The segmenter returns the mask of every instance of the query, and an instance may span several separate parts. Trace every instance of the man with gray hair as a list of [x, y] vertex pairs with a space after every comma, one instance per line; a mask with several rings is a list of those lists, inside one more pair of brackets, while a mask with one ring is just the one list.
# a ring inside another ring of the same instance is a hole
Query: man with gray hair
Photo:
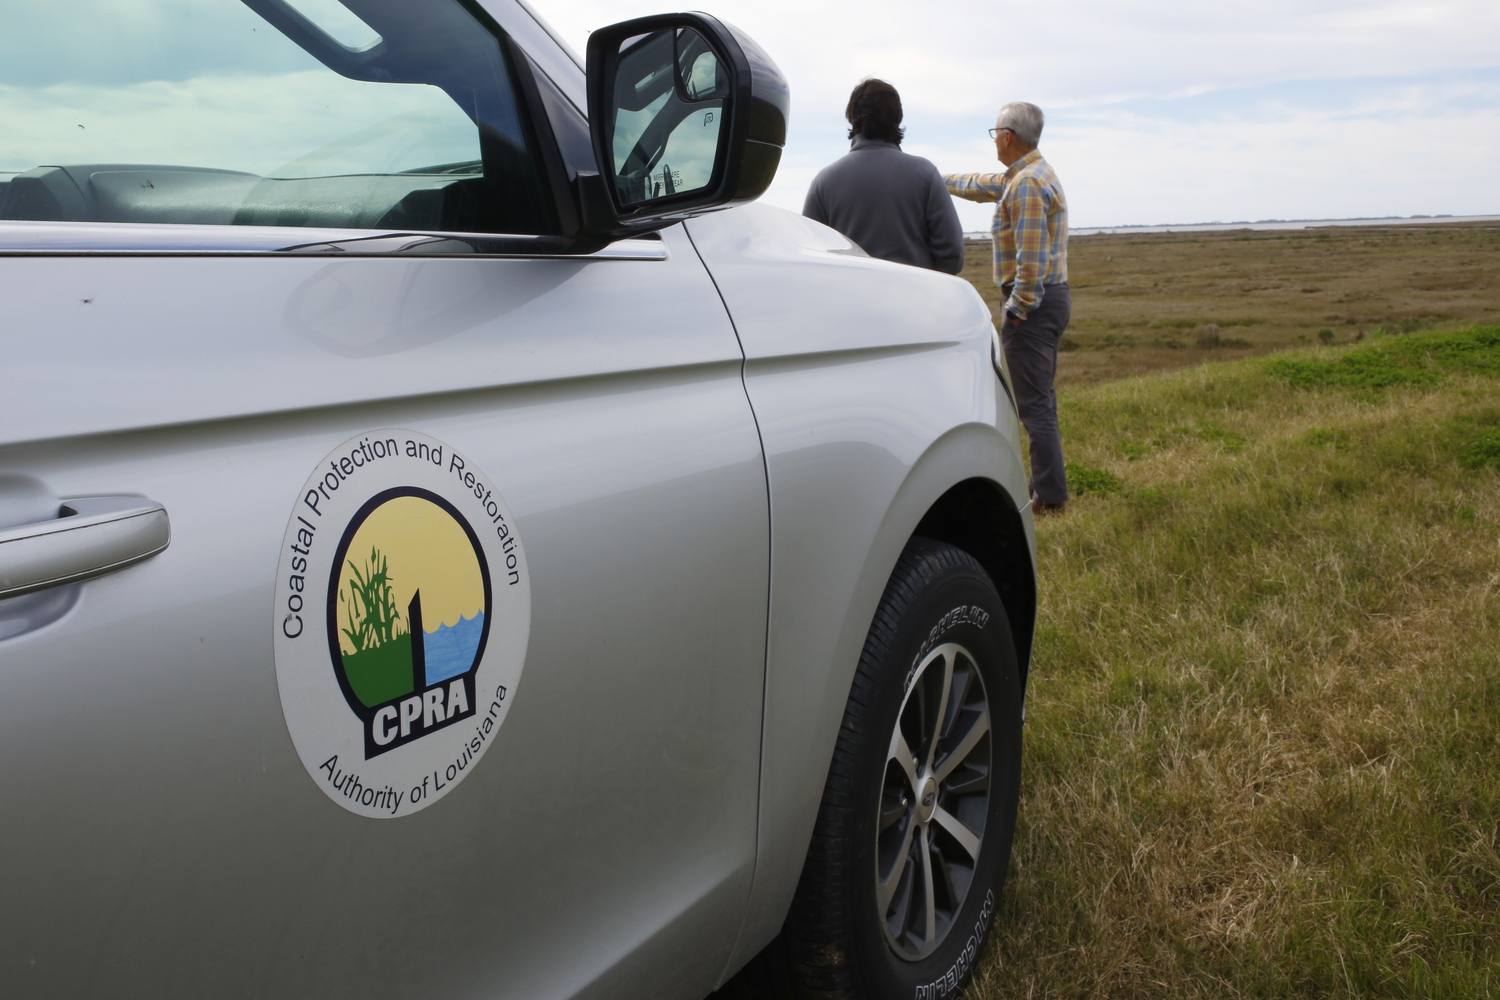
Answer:
[[1030, 492], [1035, 513], [1061, 513], [1068, 498], [1054, 387], [1058, 343], [1069, 321], [1071, 305], [1067, 276], [1067, 206], [1061, 183], [1037, 148], [1044, 123], [1043, 111], [1035, 105], [1018, 101], [1004, 106], [991, 133], [999, 161], [1008, 169], [1003, 173], [946, 174], [943, 178], [950, 194], [972, 201], [998, 203], [992, 225], [993, 279], [1006, 295], [1000, 333], [1021, 419], [1029, 437], [1031, 469]]

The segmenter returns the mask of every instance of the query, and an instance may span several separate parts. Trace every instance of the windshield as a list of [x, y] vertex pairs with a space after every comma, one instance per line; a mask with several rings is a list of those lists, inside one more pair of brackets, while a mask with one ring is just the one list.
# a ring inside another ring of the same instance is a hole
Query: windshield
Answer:
[[517, 232], [547, 232], [547, 210], [511, 71], [499, 40], [453, 0], [123, 0], [11, 0], [0, 46], [0, 219], [452, 229]]

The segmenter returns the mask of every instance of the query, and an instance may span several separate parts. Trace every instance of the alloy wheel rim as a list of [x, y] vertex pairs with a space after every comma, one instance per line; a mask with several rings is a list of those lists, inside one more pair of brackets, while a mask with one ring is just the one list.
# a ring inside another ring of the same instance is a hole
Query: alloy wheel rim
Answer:
[[979, 858], [989, 805], [992, 749], [989, 704], [976, 658], [960, 644], [946, 643], [929, 651], [913, 673], [889, 743], [878, 810], [875, 851], [875, 904], [888, 945], [902, 958], [913, 962], [929, 956], [945, 939], [968, 894]]

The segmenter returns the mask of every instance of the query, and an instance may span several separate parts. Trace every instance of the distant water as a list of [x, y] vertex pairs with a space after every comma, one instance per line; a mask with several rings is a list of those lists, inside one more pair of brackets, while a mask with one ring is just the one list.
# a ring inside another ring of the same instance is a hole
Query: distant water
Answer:
[[453, 626], [442, 625], [434, 632], [424, 634], [423, 647], [425, 656], [426, 682], [430, 685], [464, 673], [473, 665], [482, 633], [485, 616], [482, 611], [470, 619], [462, 619]]
[[[1347, 219], [1297, 220], [1263, 220], [1251, 222], [1139, 225], [1128, 225], [1097, 227], [1070, 226], [1069, 237], [1096, 235], [1127, 235], [1151, 233], [1202, 232], [1252, 230], [1256, 231], [1297, 230], [1328, 227], [1377, 227], [1399, 225], [1427, 225], [1500, 221], [1500, 216], [1492, 215], [1462, 216], [1425, 216]], [[992, 235], [987, 231], [964, 232], [965, 239], [989, 241]]]

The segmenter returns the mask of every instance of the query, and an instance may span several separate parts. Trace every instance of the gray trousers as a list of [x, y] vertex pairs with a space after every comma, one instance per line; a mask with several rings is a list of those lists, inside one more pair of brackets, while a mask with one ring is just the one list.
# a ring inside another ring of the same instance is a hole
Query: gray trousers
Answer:
[[1031, 470], [1029, 486], [1032, 500], [1046, 504], [1060, 504], [1068, 499], [1067, 487], [1054, 388], [1058, 343], [1070, 320], [1071, 302], [1068, 284], [1046, 285], [1041, 303], [1021, 323], [1005, 322], [1001, 330], [1002, 347], [1016, 397], [1019, 413], [1029, 439]]

